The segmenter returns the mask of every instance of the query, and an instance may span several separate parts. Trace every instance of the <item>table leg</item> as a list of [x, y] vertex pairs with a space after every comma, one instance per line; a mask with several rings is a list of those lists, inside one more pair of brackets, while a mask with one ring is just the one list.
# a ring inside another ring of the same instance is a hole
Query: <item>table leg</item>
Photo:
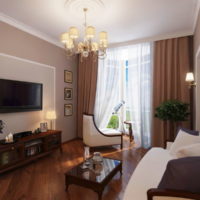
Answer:
[[60, 146], [60, 152], [62, 155], [63, 151], [62, 146]]
[[66, 190], [67, 192], [70, 184], [70, 182], [68, 180], [67, 176], [65, 176], [65, 182]]
[[69, 185], [70, 184], [66, 184], [66, 191], [68, 191]]
[[123, 173], [122, 172], [122, 167], [121, 165], [120, 172], [121, 177]]
[[133, 140], [134, 140], [132, 128], [132, 124], [129, 124], [129, 137], [131, 143]]
[[97, 192], [98, 196], [98, 200], [101, 200], [102, 198], [102, 190], [101, 192]]

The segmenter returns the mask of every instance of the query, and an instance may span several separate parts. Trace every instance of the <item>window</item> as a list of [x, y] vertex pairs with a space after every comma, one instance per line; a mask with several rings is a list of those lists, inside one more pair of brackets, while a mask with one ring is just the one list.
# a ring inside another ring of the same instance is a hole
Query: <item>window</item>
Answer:
[[[151, 146], [150, 145], [151, 117], [152, 72], [151, 62], [152, 64], [152, 50], [150, 43], [145, 43], [143, 44], [139, 44], [126, 47], [122, 47], [114, 49], [109, 49], [107, 53], [107, 58], [104, 60], [99, 60], [98, 78], [96, 99], [95, 108], [95, 119], [99, 128], [109, 128], [120, 129], [124, 131], [128, 128], [123, 123], [125, 120], [132, 121], [133, 133], [136, 140], [139, 144], [145, 147]], [[118, 112], [113, 114], [114, 109], [123, 99], [126, 103], [120, 108]]]

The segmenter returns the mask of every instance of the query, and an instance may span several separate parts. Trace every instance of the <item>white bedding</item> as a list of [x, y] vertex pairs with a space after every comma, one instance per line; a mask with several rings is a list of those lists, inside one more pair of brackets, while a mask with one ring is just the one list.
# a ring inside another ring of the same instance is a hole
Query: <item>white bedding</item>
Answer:
[[166, 166], [169, 160], [176, 158], [169, 154], [169, 151], [162, 148], [152, 148], [143, 158], [139, 163], [129, 181], [127, 188], [126, 188], [123, 200], [147, 200], [147, 191], [151, 188], [157, 188], [158, 185], [161, 179], [166, 168]]

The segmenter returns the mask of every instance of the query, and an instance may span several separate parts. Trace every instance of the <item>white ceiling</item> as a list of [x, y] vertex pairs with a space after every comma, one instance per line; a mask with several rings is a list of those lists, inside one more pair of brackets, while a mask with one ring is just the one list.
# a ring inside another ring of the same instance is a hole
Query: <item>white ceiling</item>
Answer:
[[198, 0], [14, 0], [0, 0], [0, 19], [27, 31], [42, 38], [53, 42], [59, 45], [59, 35], [71, 26], [76, 26], [82, 30], [84, 18], [81, 9], [85, 7], [89, 8], [88, 17], [88, 24], [95, 26], [98, 32], [104, 30], [109, 33], [109, 43], [118, 43], [153, 38], [157, 38], [162, 39], [166, 38], [192, 34], [194, 30], [194, 25], [198, 10]]

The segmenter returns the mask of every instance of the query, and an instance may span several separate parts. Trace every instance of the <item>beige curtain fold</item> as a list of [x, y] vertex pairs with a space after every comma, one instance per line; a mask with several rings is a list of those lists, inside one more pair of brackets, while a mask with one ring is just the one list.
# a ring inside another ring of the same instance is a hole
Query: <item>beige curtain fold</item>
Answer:
[[[177, 99], [188, 103], [192, 100], [190, 97], [190, 91], [188, 85], [185, 81], [185, 77], [186, 73], [192, 69], [192, 58], [191, 54], [192, 50], [191, 44], [192, 42], [192, 38], [188, 36], [189, 37], [184, 37], [164, 40], [155, 42], [154, 51], [154, 72], [153, 95], [153, 115], [155, 112], [155, 108], [159, 106], [163, 101], [173, 99]], [[171, 123], [167, 122], [164, 122], [157, 118], [153, 117], [152, 144], [154, 146], [164, 146], [165, 140], [173, 140], [175, 137], [175, 131], [172, 131]], [[190, 128], [190, 122], [185, 122], [181, 125], [187, 128]]]
[[88, 57], [81, 60], [81, 56], [79, 55], [78, 75], [78, 90], [77, 92], [78, 96], [77, 115], [77, 131], [78, 137], [82, 137], [83, 123], [83, 113], [92, 114], [93, 114], [94, 110], [95, 99], [96, 93], [97, 80], [98, 64], [98, 59], [96, 54], [90, 53]]

